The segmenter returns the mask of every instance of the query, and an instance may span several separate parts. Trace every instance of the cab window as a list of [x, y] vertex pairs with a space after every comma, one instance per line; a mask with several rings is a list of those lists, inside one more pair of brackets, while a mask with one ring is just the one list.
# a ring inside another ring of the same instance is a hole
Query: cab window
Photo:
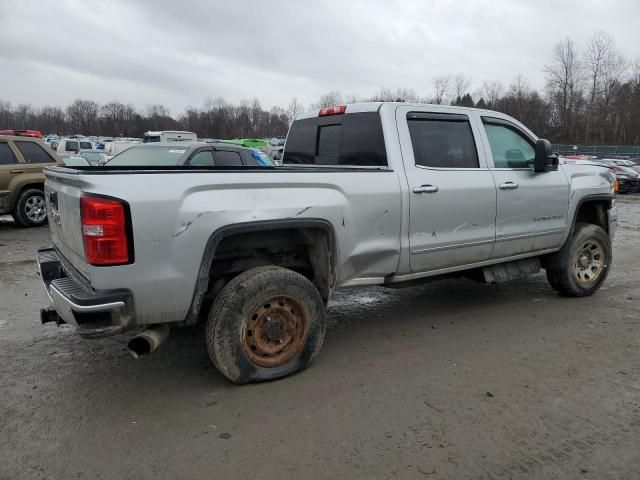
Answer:
[[467, 115], [411, 112], [406, 116], [413, 149], [416, 166], [435, 168], [479, 168], [479, 160], [472, 131]]
[[535, 158], [535, 149], [528, 139], [514, 127], [499, 123], [493, 123], [489, 120], [483, 119], [484, 126], [489, 142], [495, 168], [531, 168]]
[[189, 165], [193, 166], [206, 167], [214, 167], [214, 161], [212, 153], [209, 149], [204, 151], [201, 151], [195, 154], [189, 161]]
[[243, 165], [241, 157], [239, 153], [235, 151], [226, 151], [222, 150], [215, 152], [215, 162], [216, 166], [241, 166]]
[[39, 145], [33, 142], [15, 141], [15, 145], [21, 153], [25, 160], [29, 163], [50, 163], [55, 162], [44, 149]]

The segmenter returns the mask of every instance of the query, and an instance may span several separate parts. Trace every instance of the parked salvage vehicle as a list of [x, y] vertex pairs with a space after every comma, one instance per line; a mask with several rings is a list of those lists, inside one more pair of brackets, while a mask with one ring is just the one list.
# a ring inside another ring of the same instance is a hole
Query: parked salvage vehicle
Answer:
[[606, 166], [614, 171], [619, 183], [619, 193], [635, 193], [640, 192], [640, 173], [636, 169], [629, 166], [621, 165], [618, 160], [608, 159], [599, 159], [595, 162]]
[[[69, 159], [81, 159], [85, 160], [87, 164], [92, 165], [99, 165], [104, 163], [110, 159], [111, 157], [104, 152], [104, 150], [97, 150], [81, 150], [76, 154], [70, 156], [64, 159], [65, 165], [70, 165]], [[82, 163], [78, 163], [77, 165], [82, 165]]]
[[269, 157], [256, 150], [227, 144], [204, 144], [200, 142], [182, 142], [177, 145], [174, 141], [164, 143], [149, 143], [136, 145], [106, 161], [103, 165], [110, 167], [190, 167], [194, 168], [225, 167], [255, 167], [259, 166], [271, 168], [274, 164]]
[[84, 139], [72, 138], [64, 138], [59, 140], [56, 147], [56, 151], [60, 157], [73, 155], [78, 153], [82, 150], [95, 150], [96, 148], [94, 143], [89, 140]]
[[24, 136], [0, 136], [0, 214], [11, 214], [18, 226], [25, 227], [34, 227], [44, 225], [47, 220], [44, 193], [44, 183], [45, 179], [42, 171], [45, 166], [54, 164], [59, 161], [55, 154], [36, 137]]
[[155, 143], [178, 142], [193, 142], [197, 141], [197, 136], [194, 132], [180, 131], [149, 131], [144, 133], [143, 143]]
[[545, 269], [550, 286], [564, 296], [581, 297], [595, 293], [605, 280], [611, 266], [613, 238], [617, 222], [613, 173], [602, 165], [559, 164], [547, 140], [539, 139], [521, 123], [502, 113], [460, 107], [398, 103], [370, 103], [329, 107], [294, 120], [286, 142], [283, 167], [260, 167], [236, 161], [218, 162], [220, 144], [147, 145], [130, 149], [100, 167], [46, 168], [46, 197], [53, 245], [37, 252], [42, 280], [54, 308], [42, 310], [42, 322], [70, 323], [86, 339], [112, 335], [143, 327], [148, 328], [128, 343], [135, 355], [150, 353], [166, 337], [170, 327], [206, 322], [206, 345], [213, 364], [231, 381], [241, 383], [275, 379], [303, 369], [318, 355], [326, 332], [325, 306], [336, 288], [376, 285], [397, 287], [460, 274], [492, 284], [516, 279]]

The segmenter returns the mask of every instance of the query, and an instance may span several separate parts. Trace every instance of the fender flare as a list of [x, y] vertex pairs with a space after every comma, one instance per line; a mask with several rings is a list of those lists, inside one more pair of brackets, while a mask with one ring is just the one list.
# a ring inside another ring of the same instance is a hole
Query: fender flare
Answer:
[[[608, 208], [611, 208], [611, 204], [615, 197], [610, 194], [606, 194], [592, 194], [586, 195], [579, 199], [574, 211], [570, 229], [567, 238], [569, 238], [574, 231], [578, 213], [583, 204], [598, 201], [604, 201], [608, 203]], [[565, 237], [565, 242], [567, 240]]]
[[561, 259], [565, 253], [568, 246], [569, 241], [574, 233], [577, 220], [578, 213], [583, 204], [598, 201], [602, 202], [603, 201], [607, 202], [610, 208], [611, 204], [614, 199], [614, 196], [610, 194], [589, 194], [579, 199], [576, 205], [571, 224], [566, 237], [565, 238], [561, 249], [554, 253], [543, 256], [541, 259], [542, 266], [546, 269], [560, 266]]
[[320, 229], [327, 233], [330, 242], [331, 276], [331, 284], [335, 285], [337, 277], [337, 246], [334, 226], [329, 221], [319, 218], [305, 218], [303, 219], [285, 219], [256, 221], [227, 225], [216, 230], [208, 239], [202, 258], [191, 304], [184, 323], [188, 325], [196, 323], [201, 309], [203, 298], [208, 288], [209, 274], [215, 255], [216, 250], [220, 242], [227, 237], [238, 234], [272, 230], [311, 228]]

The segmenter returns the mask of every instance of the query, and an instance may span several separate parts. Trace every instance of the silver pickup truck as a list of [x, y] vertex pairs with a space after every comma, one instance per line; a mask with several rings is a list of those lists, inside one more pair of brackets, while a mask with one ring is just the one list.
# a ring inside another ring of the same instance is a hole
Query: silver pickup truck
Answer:
[[289, 129], [282, 167], [254, 165], [219, 144], [163, 144], [135, 146], [103, 166], [47, 167], [45, 193], [53, 245], [37, 252], [42, 280], [54, 308], [42, 309], [42, 322], [70, 323], [82, 337], [93, 338], [142, 329], [128, 344], [135, 356], [152, 352], [167, 335], [171, 326], [184, 326], [206, 321], [206, 344], [213, 363], [231, 381], [241, 383], [279, 378], [306, 367], [319, 352], [325, 333], [325, 307], [336, 288], [376, 285], [398, 287], [454, 275], [491, 283], [516, 279], [545, 269], [551, 287], [563, 295], [578, 297], [593, 294], [606, 278], [612, 259], [611, 241], [616, 227], [614, 175], [602, 166], [559, 164], [546, 140], [539, 139], [521, 123], [498, 112], [459, 107], [397, 103], [368, 103], [328, 108], [297, 118]]

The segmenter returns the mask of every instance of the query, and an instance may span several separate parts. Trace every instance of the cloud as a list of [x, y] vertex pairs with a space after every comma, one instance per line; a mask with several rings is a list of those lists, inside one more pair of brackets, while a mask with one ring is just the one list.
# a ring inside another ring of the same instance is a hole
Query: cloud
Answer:
[[205, 98], [221, 96], [234, 103], [247, 98], [258, 98], [264, 106], [286, 105], [294, 95], [308, 105], [322, 93], [333, 90], [369, 96], [381, 87], [410, 87], [425, 97], [432, 93], [431, 79], [439, 74], [464, 72], [478, 88], [483, 80], [496, 79], [507, 84], [521, 72], [535, 88], [544, 85], [543, 66], [549, 59], [552, 45], [569, 35], [581, 46], [594, 31], [604, 30], [613, 35], [624, 54], [631, 59], [640, 57], [640, 41], [635, 23], [640, 16], [640, 3], [624, 1], [501, 1], [479, 0], [469, 2], [377, 0], [295, 2], [286, 0], [217, 2], [202, 0], [179, 2], [172, 0], [111, 0], [100, 2], [22, 0], [0, 10], [1, 97], [16, 103], [65, 104], [80, 96], [106, 102], [115, 99], [141, 107], [156, 103], [167, 105], [173, 113], [181, 113], [187, 105], [201, 105]]

